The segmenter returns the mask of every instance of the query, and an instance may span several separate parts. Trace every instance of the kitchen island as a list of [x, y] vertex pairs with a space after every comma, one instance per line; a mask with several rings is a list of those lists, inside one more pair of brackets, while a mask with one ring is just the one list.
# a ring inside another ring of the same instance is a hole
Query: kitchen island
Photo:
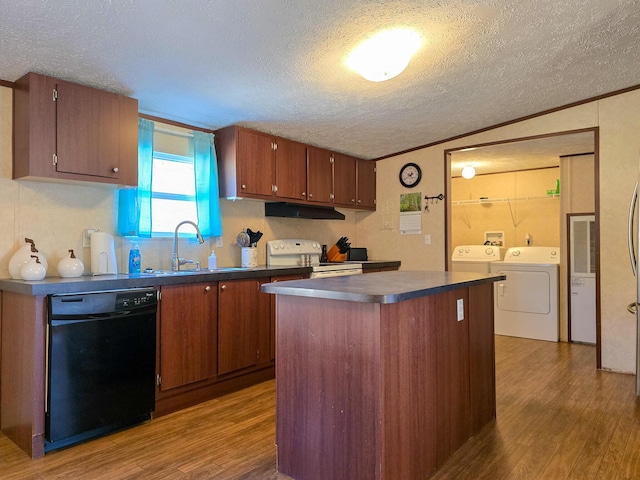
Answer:
[[431, 475], [462, 445], [495, 417], [495, 391], [493, 313], [493, 282], [503, 280], [505, 276], [458, 272], [397, 271], [355, 276], [281, 282], [262, 285], [263, 291], [277, 295], [276, 329], [278, 356], [276, 367], [276, 438], [279, 471], [295, 479], [423, 479]]

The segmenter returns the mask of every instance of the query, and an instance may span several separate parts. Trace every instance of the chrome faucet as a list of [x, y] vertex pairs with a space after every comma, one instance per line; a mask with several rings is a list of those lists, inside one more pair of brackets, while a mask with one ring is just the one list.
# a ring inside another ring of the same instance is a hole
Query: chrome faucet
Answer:
[[178, 231], [181, 226], [185, 224], [191, 224], [195, 228], [198, 241], [199, 244], [203, 244], [204, 240], [202, 236], [199, 228], [197, 224], [189, 220], [186, 220], [181, 222], [176, 226], [174, 234], [174, 239], [172, 261], [172, 270], [176, 271], [180, 270], [180, 266], [189, 263], [194, 263], [194, 260], [185, 260], [184, 258], [180, 258], [178, 254]]

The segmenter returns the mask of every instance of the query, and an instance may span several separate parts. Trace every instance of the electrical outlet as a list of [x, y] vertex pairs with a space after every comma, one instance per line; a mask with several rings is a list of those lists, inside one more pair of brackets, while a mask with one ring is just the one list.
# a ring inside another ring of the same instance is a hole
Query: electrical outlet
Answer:
[[424, 244], [426, 245], [430, 245], [431, 243], [431, 235], [429, 234], [425, 234], [424, 237]]
[[462, 299], [457, 299], [457, 321], [460, 321], [464, 320], [464, 300]]
[[216, 248], [222, 248], [223, 246], [223, 238], [222, 236], [218, 236], [217, 238], [216, 236], [216, 244], [215, 242]]
[[94, 232], [99, 231], [96, 229], [85, 229], [83, 232], [83, 248], [87, 248], [91, 247], [91, 233]]

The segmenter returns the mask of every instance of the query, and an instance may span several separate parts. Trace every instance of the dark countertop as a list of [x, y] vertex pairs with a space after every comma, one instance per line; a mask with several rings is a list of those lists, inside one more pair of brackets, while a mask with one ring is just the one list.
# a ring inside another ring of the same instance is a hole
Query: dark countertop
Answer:
[[[306, 275], [311, 273], [311, 267], [274, 267], [261, 266], [254, 268], [247, 268], [235, 267], [221, 268], [213, 271], [203, 270], [198, 272], [182, 271], [177, 274], [170, 273], [154, 275], [144, 274], [130, 275], [126, 274], [112, 275], [85, 275], [75, 278], [47, 277], [40, 281], [32, 281], [16, 280], [8, 278], [0, 279], [0, 290], [29, 295], [41, 295], [90, 292], [98, 291], [183, 284], [211, 281], [218, 281], [302, 274]], [[400, 267], [400, 261], [370, 261], [353, 263], [363, 263], [363, 269], [393, 266]]]
[[274, 294], [299, 296], [382, 304], [395, 303], [415, 298], [506, 279], [505, 275], [484, 274], [469, 272], [396, 271], [389, 271], [362, 275], [335, 277], [307, 280], [296, 280], [265, 284], [261, 287], [263, 292]]
[[40, 295], [90, 292], [131, 288], [152, 287], [213, 281], [219, 281], [276, 276], [299, 274], [310, 274], [312, 267], [269, 267], [263, 266], [254, 268], [221, 268], [213, 271], [203, 270], [196, 272], [181, 271], [177, 274], [170, 273], [164, 274], [142, 274], [130, 275], [126, 274], [93, 276], [89, 275], [73, 278], [47, 277], [40, 281], [28, 281], [9, 279], [0, 279], [0, 290], [29, 295]]

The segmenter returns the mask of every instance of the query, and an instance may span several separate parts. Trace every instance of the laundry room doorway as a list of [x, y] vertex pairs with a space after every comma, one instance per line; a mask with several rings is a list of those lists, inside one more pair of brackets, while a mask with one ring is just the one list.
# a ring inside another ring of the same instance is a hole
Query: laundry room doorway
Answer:
[[448, 177], [446, 188], [446, 220], [447, 270], [451, 269], [453, 249], [460, 245], [485, 245], [499, 248], [502, 256], [510, 247], [539, 246], [559, 247], [561, 254], [560, 270], [559, 315], [560, 341], [570, 341], [569, 317], [571, 282], [567, 260], [569, 251], [567, 217], [577, 213], [594, 212], [594, 228], [596, 301], [596, 364], [600, 369], [599, 251], [597, 185], [598, 171], [598, 129], [594, 128], [548, 134], [466, 146], [445, 151], [445, 166]]

